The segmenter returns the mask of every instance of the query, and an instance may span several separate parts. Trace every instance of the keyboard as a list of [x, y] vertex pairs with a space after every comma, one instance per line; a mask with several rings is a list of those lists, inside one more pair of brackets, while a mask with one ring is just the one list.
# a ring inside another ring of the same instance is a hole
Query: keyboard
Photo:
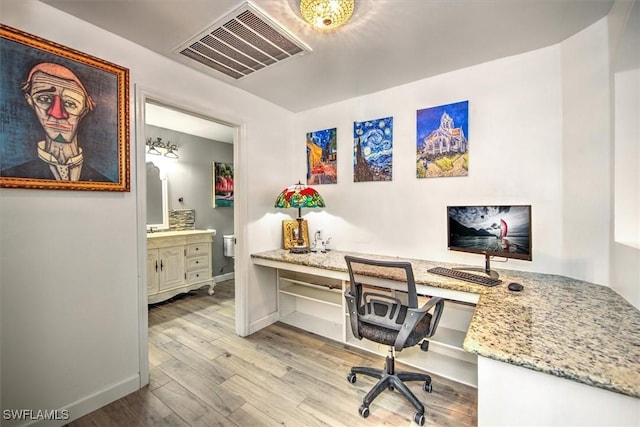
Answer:
[[440, 275], [462, 280], [481, 285], [488, 286], [494, 286], [499, 284], [502, 282], [500, 279], [494, 278], [487, 276], [483, 276], [470, 273], [458, 270], [451, 269], [443, 267], [435, 267], [427, 270], [428, 272]]

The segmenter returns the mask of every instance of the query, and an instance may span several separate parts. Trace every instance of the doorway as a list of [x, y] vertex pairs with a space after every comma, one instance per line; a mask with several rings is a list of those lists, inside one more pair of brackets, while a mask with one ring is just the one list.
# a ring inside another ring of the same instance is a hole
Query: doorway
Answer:
[[[233, 165], [233, 183], [242, 182], [241, 169], [234, 166], [239, 164], [240, 142], [244, 133], [244, 125], [235, 124], [230, 120], [213, 118], [209, 115], [194, 112], [171, 101], [142, 90], [136, 90], [136, 134], [138, 230], [139, 248], [138, 254], [139, 276], [139, 335], [140, 375], [141, 387], [149, 383], [148, 324], [148, 313], [145, 269], [147, 220], [146, 162], [149, 157], [156, 163], [162, 164], [168, 175], [167, 210], [193, 210], [195, 214], [195, 229], [216, 229], [213, 245], [212, 273], [217, 282], [233, 279], [233, 294], [242, 296], [242, 291], [238, 292], [238, 257], [224, 256], [224, 236], [235, 236], [234, 242], [242, 239], [237, 230], [242, 230], [241, 225], [245, 206], [243, 189], [234, 184], [233, 195], [233, 206], [215, 206], [215, 162]], [[244, 307], [236, 298], [234, 302], [236, 317], [236, 333], [242, 335], [245, 328]], [[149, 138], [153, 141], [162, 140], [161, 155], [148, 156], [147, 152], [153, 144], [146, 143]], [[184, 185], [184, 179], [195, 179], [191, 185]], [[164, 156], [169, 151], [178, 156]]]

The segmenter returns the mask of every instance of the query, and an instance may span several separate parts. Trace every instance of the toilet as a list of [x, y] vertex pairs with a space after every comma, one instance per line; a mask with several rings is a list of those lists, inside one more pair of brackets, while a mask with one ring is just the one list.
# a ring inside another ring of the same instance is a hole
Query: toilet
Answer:
[[223, 253], [225, 257], [234, 258], [235, 254], [235, 235], [223, 235]]

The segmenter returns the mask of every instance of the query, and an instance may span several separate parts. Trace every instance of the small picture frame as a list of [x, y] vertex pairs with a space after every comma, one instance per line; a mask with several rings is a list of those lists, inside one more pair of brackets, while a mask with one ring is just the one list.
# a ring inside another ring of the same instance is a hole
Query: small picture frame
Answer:
[[[298, 220], [283, 220], [282, 224], [283, 234], [283, 249], [290, 249], [297, 244], [298, 234]], [[304, 246], [309, 247], [309, 238], [308, 225], [307, 220], [302, 220], [302, 230]]]

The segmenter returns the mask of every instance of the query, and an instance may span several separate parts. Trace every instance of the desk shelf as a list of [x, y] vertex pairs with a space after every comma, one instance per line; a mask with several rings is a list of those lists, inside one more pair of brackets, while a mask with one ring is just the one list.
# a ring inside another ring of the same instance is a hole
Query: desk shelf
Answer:
[[280, 322], [299, 328], [336, 341], [342, 341], [342, 324], [298, 311], [295, 311], [279, 319]]
[[342, 285], [341, 281], [307, 274], [284, 271], [279, 271], [278, 289], [279, 321], [337, 341], [343, 341], [343, 306]]
[[[344, 299], [344, 288], [350, 285], [348, 281], [314, 274], [278, 269], [278, 321], [376, 354], [385, 357], [389, 347], [366, 340], [357, 340], [352, 334], [349, 317]], [[397, 352], [397, 358], [400, 363], [475, 387], [477, 386], [477, 355], [464, 351], [463, 343], [467, 328], [473, 314], [474, 306], [448, 299], [436, 333], [430, 340], [429, 351], [425, 352], [416, 346]]]
[[[281, 278], [281, 282], [280, 293], [289, 295], [300, 298], [326, 303], [326, 304], [338, 307], [342, 307], [342, 299], [343, 297], [339, 289], [333, 290], [329, 288], [316, 286], [295, 281], [289, 279]], [[288, 285], [283, 285], [286, 283], [292, 283]]]

